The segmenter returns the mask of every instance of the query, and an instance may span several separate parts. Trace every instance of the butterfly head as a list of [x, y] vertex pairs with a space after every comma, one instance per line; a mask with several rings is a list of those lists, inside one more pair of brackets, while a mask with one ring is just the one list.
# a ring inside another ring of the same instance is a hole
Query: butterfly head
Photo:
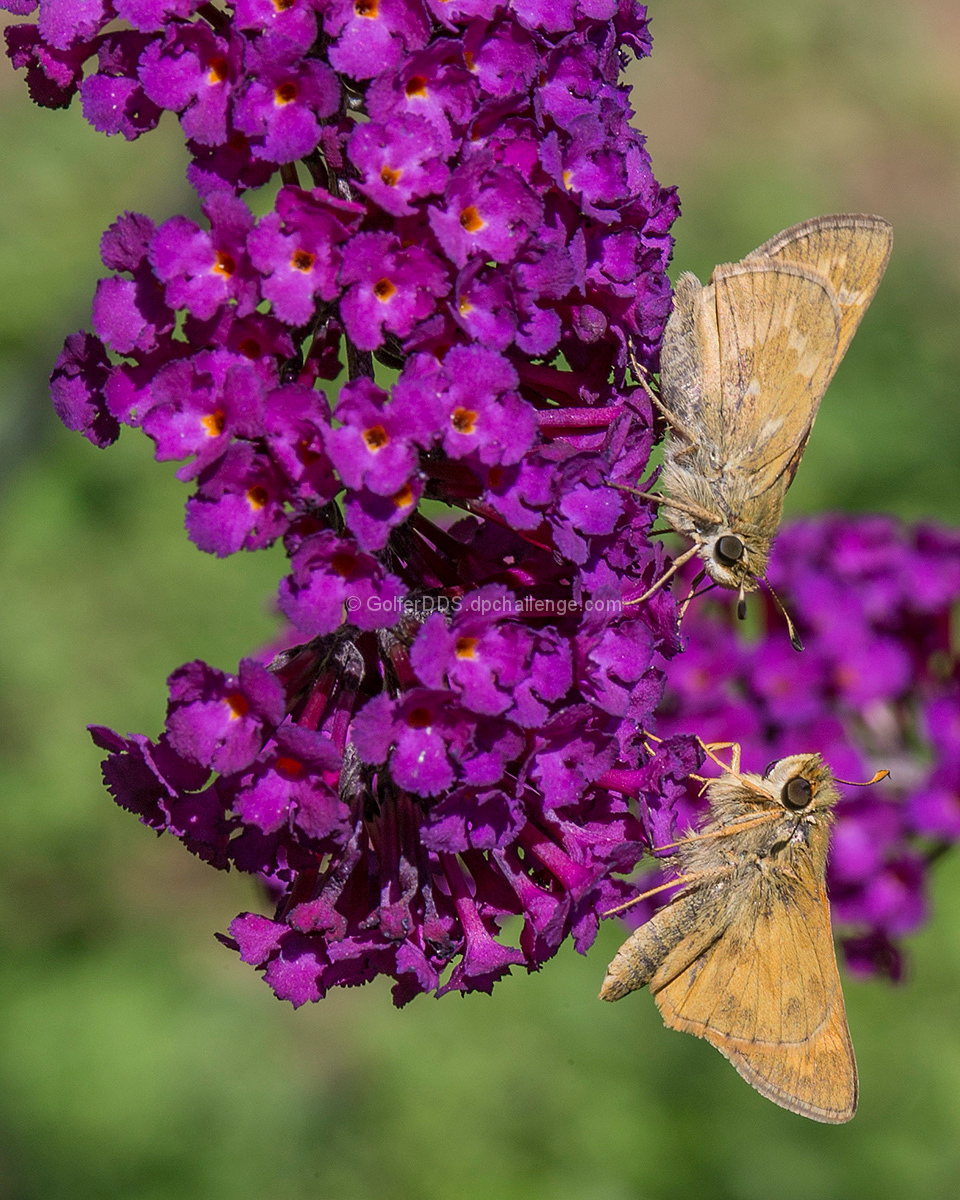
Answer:
[[720, 585], [735, 590], [746, 592], [757, 590], [759, 584], [758, 580], [766, 571], [768, 542], [754, 537], [748, 537], [721, 526], [706, 534], [702, 534], [698, 551], [711, 578]]
[[762, 778], [762, 786], [769, 796], [790, 814], [803, 814], [821, 812], [832, 809], [839, 798], [832, 772], [819, 754], [799, 754], [776, 760], [768, 765]]

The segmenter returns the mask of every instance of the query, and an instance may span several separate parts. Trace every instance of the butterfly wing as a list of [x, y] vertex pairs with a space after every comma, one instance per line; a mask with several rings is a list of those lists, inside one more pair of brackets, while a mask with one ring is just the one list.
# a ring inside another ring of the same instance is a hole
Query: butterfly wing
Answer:
[[693, 273], [684, 273], [679, 279], [674, 291], [673, 309], [665, 330], [661, 351], [660, 389], [662, 406], [674, 431], [691, 443], [706, 447], [717, 445], [721, 430], [720, 350], [715, 312], [706, 302], [708, 292]]
[[667, 962], [650, 983], [666, 1025], [707, 1039], [722, 1052], [757, 1091], [784, 1108], [824, 1123], [846, 1123], [855, 1113], [857, 1102], [857, 1073], [835, 957], [826, 892], [811, 863], [799, 864], [799, 875], [757, 872], [747, 902], [738, 905], [739, 914], [699, 959], [675, 974]]
[[[678, 318], [668, 324], [662, 370], [668, 389], [673, 377], [691, 412], [688, 422], [701, 430], [704, 443], [715, 445], [725, 473], [742, 494], [757, 496], [783, 476], [785, 489], [795, 474], [822, 398], [884, 273], [892, 245], [892, 228], [882, 218], [854, 213], [812, 219], [779, 234], [738, 263], [717, 266], [707, 288], [680, 290], [688, 276], [678, 283]], [[682, 401], [673, 398], [674, 410], [683, 417]]]
[[805, 267], [828, 279], [834, 291], [841, 314], [841, 327], [834, 367], [838, 366], [881, 280], [889, 260], [893, 242], [892, 227], [883, 218], [865, 214], [837, 214], [809, 220], [782, 232], [757, 249], [749, 258], [764, 258]]
[[804, 266], [751, 257], [740, 263], [717, 266], [707, 293], [715, 312], [720, 355], [720, 408], [718, 422], [719, 445], [727, 488], [747, 497], [761, 495], [798, 460], [797, 450], [805, 444], [835, 364], [843, 319], [832, 285], [824, 276]]

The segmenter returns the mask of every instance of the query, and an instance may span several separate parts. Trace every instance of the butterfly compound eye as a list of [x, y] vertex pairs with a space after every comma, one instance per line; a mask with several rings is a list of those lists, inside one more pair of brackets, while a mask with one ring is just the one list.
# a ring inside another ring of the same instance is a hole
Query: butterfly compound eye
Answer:
[[784, 804], [787, 808], [797, 811], [804, 809], [809, 805], [812, 799], [812, 787], [808, 780], [799, 776], [791, 779], [784, 785], [781, 795]]
[[733, 535], [724, 535], [715, 543], [715, 556], [723, 565], [730, 566], [737, 562], [742, 558], [744, 551], [743, 542], [737, 537]]

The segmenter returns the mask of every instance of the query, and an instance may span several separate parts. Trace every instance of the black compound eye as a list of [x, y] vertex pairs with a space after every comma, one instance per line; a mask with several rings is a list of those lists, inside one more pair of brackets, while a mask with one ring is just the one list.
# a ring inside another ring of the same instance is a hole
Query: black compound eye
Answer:
[[733, 535], [724, 535], [718, 539], [715, 545], [715, 556], [723, 565], [730, 566], [737, 562], [742, 558], [744, 551], [744, 545], [740, 538]]
[[781, 793], [782, 801], [787, 808], [796, 811], [804, 809], [811, 803], [813, 796], [812, 786], [807, 779], [798, 776], [789, 780], [784, 786]]

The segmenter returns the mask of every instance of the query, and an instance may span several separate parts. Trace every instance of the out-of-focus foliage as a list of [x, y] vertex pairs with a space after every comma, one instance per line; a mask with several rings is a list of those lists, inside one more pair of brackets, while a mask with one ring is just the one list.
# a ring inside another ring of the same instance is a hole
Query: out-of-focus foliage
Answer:
[[[194, 1200], [344, 1197], [608, 1200], [649, 1197], [954, 1197], [960, 1160], [960, 861], [945, 858], [935, 874], [932, 923], [911, 944], [912, 974], [904, 987], [846, 982], [847, 1007], [861, 1071], [861, 1110], [848, 1128], [819, 1127], [779, 1110], [753, 1093], [709, 1046], [666, 1032], [646, 994], [609, 1007], [594, 998], [621, 931], [609, 924], [587, 959], [567, 951], [537, 975], [503, 981], [493, 995], [418, 1001], [397, 1013], [385, 987], [352, 990], [294, 1014], [210, 935], [256, 899], [247, 880], [215, 874], [123, 815], [102, 791], [85, 721], [158, 731], [167, 670], [197, 654], [227, 668], [274, 627], [265, 605], [282, 567], [271, 553], [214, 561], [191, 548], [181, 529], [182, 489], [135, 434], [106, 456], [58, 427], [43, 386], [61, 337], [86, 321], [100, 231], [125, 207], [162, 219], [183, 207], [182, 162], [161, 132], [133, 147], [96, 137], [75, 113], [36, 113], [5, 65], [0, 76], [0, 503], [0, 1196], [20, 1200]], [[686, 213], [677, 227], [677, 267], [706, 276], [716, 261], [737, 259], [783, 227], [819, 212], [872, 209], [894, 221], [897, 243], [885, 281], [827, 397], [787, 506], [795, 514], [839, 506], [960, 522], [960, 84], [960, 31], [953, 4], [763, 0], [737, 5], [669, 0], [654, 8], [655, 55], [638, 70], [635, 102], [661, 179], [679, 184]]]

